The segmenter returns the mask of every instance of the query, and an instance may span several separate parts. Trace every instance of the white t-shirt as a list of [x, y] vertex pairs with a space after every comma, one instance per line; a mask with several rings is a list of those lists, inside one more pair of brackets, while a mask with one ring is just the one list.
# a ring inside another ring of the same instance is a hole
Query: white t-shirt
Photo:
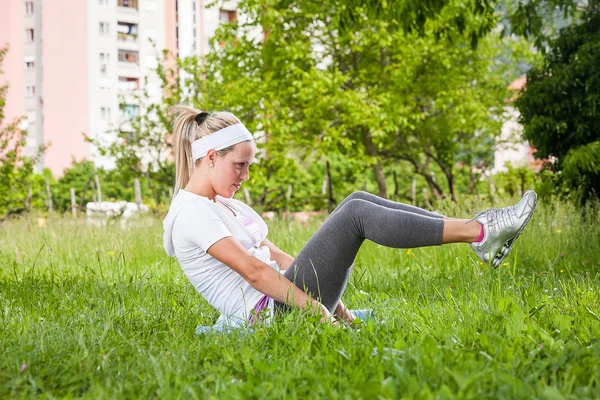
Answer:
[[[169, 212], [164, 221], [164, 245], [168, 254], [177, 258], [185, 274], [195, 288], [206, 300], [222, 314], [219, 323], [225, 323], [229, 325], [239, 325], [247, 322], [251, 310], [264, 294], [254, 288], [239, 274], [206, 252], [216, 242], [226, 237], [232, 237], [253, 255], [279, 271], [277, 264], [270, 257], [270, 250], [265, 246], [261, 248], [260, 243], [267, 237], [268, 229], [263, 219], [247, 205], [235, 199], [227, 199], [217, 196], [216, 203], [207, 198], [180, 189], [171, 204]], [[273, 300], [270, 299], [268, 307], [273, 311]]]

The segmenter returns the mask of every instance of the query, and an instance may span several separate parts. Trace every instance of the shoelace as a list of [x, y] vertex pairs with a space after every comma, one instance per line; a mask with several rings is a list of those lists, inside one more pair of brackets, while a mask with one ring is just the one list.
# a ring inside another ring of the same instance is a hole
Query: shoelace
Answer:
[[513, 206], [509, 206], [501, 209], [495, 208], [491, 208], [484, 211], [473, 213], [477, 214], [466, 223], [470, 222], [483, 215], [485, 215], [487, 224], [491, 228], [493, 234], [497, 234], [503, 227], [506, 228], [510, 225], [514, 224], [514, 220], [513, 217], [516, 218], [516, 213]]

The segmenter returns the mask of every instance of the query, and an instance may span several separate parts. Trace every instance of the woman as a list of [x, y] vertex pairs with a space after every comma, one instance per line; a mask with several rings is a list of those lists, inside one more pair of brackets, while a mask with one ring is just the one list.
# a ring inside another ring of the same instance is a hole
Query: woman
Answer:
[[469, 243], [480, 259], [496, 268], [509, 253], [514, 243], [534, 212], [537, 195], [529, 190], [518, 204], [501, 209], [489, 209], [468, 220], [450, 218], [412, 206], [394, 202], [363, 192], [353, 193], [340, 203], [294, 259], [267, 239], [268, 229], [262, 218], [247, 205], [231, 197], [249, 177], [249, 166], [253, 163], [256, 148], [252, 135], [233, 114], [227, 112], [207, 113], [179, 105], [172, 108], [174, 115], [173, 143], [175, 150], [176, 174], [175, 195], [164, 223], [164, 246], [169, 256], [176, 256], [184, 272], [199, 293], [222, 314], [218, 322], [229, 325], [252, 324], [263, 315], [272, 316], [274, 308], [285, 310], [289, 307], [307, 308], [320, 313], [323, 321], [335, 322], [334, 314], [349, 324], [355, 318], [340, 301], [350, 275], [357, 252], [365, 239], [393, 248], [411, 248], [461, 242]]

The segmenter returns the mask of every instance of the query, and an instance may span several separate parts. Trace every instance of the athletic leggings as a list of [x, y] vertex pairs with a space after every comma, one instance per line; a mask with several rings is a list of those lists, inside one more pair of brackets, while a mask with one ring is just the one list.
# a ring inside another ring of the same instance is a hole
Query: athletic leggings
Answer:
[[[444, 223], [442, 215], [431, 212], [412, 206], [387, 200], [369, 193], [361, 191], [353, 193], [342, 201], [301, 250], [285, 274], [287, 278], [314, 298], [318, 299], [333, 313], [346, 287], [358, 251], [365, 239], [388, 247], [399, 248], [412, 248], [442, 244], [442, 235]], [[286, 306], [276, 301], [277, 308], [285, 310]]]

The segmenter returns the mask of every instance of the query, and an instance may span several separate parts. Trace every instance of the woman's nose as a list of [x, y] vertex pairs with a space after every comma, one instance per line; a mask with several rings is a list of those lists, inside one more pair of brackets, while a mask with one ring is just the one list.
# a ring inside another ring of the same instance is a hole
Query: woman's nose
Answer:
[[241, 173], [240, 178], [246, 181], [249, 179], [249, 171], [248, 167], [244, 167], [246, 168], [243, 168]]

